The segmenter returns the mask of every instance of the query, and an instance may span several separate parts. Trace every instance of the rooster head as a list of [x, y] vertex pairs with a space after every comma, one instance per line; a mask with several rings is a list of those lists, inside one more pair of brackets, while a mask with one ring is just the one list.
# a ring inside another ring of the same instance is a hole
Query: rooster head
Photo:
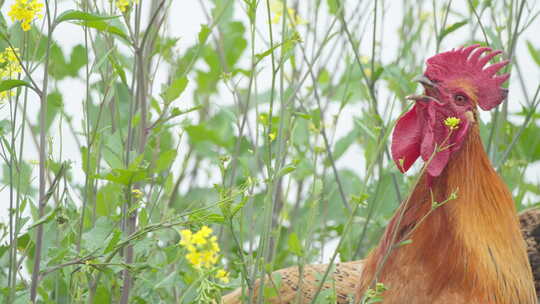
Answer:
[[439, 176], [449, 161], [451, 154], [459, 150], [471, 126], [476, 120], [477, 106], [484, 110], [489, 110], [500, 104], [507, 97], [507, 90], [500, 86], [509, 78], [509, 74], [497, 75], [498, 71], [507, 64], [508, 60], [486, 66], [489, 61], [501, 52], [477, 45], [473, 45], [437, 54], [427, 60], [427, 67], [424, 73], [418, 80], [425, 88], [424, 95], [415, 95], [407, 97], [415, 102], [414, 106], [398, 120], [393, 133], [392, 142], [392, 156], [399, 169], [403, 172], [407, 171], [419, 157], [428, 162], [427, 171], [430, 176], [434, 177]]

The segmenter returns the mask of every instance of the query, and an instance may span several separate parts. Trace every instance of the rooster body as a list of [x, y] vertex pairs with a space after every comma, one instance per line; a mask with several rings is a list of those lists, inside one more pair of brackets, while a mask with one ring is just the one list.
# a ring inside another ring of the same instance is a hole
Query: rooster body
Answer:
[[[384, 304], [405, 303], [470, 304], [532, 304], [537, 302], [533, 278], [515, 209], [509, 190], [493, 168], [481, 142], [477, 120], [478, 114], [477, 107], [487, 110], [494, 108], [506, 98], [507, 91], [500, 87], [510, 75], [495, 75], [509, 61], [504, 61], [484, 67], [498, 53], [475, 45], [439, 54], [427, 60], [427, 68], [420, 81], [425, 87], [425, 95], [410, 97], [416, 104], [398, 120], [392, 137], [392, 155], [399, 169], [405, 173], [420, 156], [426, 162], [420, 178], [408, 198], [401, 204], [386, 229], [378, 245], [362, 262], [352, 262], [358, 275], [345, 277], [338, 266], [333, 274], [333, 282], [325, 283], [325, 288], [342, 288], [338, 301], [346, 304], [351, 293], [358, 302], [375, 283], [383, 283], [387, 290], [381, 294]], [[272, 303], [308, 303], [313, 292], [309, 287], [319, 283], [304, 283], [306, 276], [299, 280], [297, 270], [277, 271], [282, 277], [282, 287], [278, 296], [268, 300]], [[239, 290], [223, 299], [225, 304], [239, 303]], [[319, 265], [306, 267], [308, 277], [319, 271]], [[356, 283], [342, 282], [350, 280]]]
[[[265, 303], [277, 304], [286, 303], [311, 303], [317, 290], [319, 287], [320, 279], [324, 274], [328, 266], [327, 264], [311, 264], [304, 267], [301, 274], [298, 267], [290, 267], [276, 271], [273, 275], [279, 275], [281, 282], [277, 297], [270, 299], [265, 299]], [[329, 275], [330, 279], [326, 280], [323, 285], [323, 289], [329, 289], [335, 291], [335, 296], [338, 303], [349, 303], [349, 300], [353, 298], [358, 286], [357, 285], [358, 279], [362, 271], [363, 260], [344, 263], [339, 263], [335, 265], [335, 269]], [[242, 292], [241, 288], [223, 298], [222, 303], [229, 304], [238, 304], [242, 303], [241, 298]], [[259, 294], [259, 289], [257, 285], [255, 288], [255, 294]], [[267, 281], [267, 286], [273, 284]]]
[[[298, 267], [291, 267], [279, 270], [274, 272], [279, 274], [284, 284], [281, 285], [278, 299], [270, 300], [270, 303], [286, 303], [285, 299], [293, 302], [298, 299], [304, 303], [310, 303], [313, 298], [320, 283], [320, 278], [322, 277], [328, 266], [327, 264], [314, 264], [305, 266], [301, 276]], [[324, 285], [323, 289], [331, 289], [335, 296], [338, 304], [346, 304], [354, 295], [358, 287], [363, 268], [364, 260], [338, 263], [334, 265], [334, 270], [329, 274], [329, 278]], [[519, 218], [521, 231], [527, 245], [527, 252], [531, 268], [533, 273], [536, 292], [538, 297], [540, 290], [540, 209], [529, 209], [520, 213]], [[239, 289], [223, 298], [225, 303], [241, 303], [239, 299], [242, 291]]]
[[[400, 214], [405, 207], [399, 228], [395, 229], [398, 217], [394, 217], [378, 247], [367, 257], [356, 297], [360, 298], [373, 281], [383, 282], [389, 289], [384, 294], [384, 303], [403, 303], [404, 298], [410, 303], [502, 303], [537, 303], [531, 272], [513, 202], [507, 188], [492, 167], [482, 145], [477, 128], [473, 128], [460, 151], [454, 155], [445, 171], [428, 188], [426, 176], [422, 179], [414, 191], [407, 206], [403, 204], [396, 214]], [[408, 239], [412, 239], [412, 243], [395, 248], [382, 267], [378, 269], [390, 244], [397, 244]], [[432, 211], [432, 201], [444, 202], [456, 190], [457, 198]], [[392, 243], [391, 238], [396, 230], [396, 240]], [[411, 233], [412, 226], [417, 228]], [[425, 220], [420, 222], [425, 215]]]

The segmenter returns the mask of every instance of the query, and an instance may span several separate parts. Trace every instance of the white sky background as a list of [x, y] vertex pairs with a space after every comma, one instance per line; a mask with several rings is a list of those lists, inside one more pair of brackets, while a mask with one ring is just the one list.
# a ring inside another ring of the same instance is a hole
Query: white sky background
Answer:
[[[168, 20], [168, 35], [181, 38], [177, 46], [177, 52], [182, 53], [195, 43], [201, 24], [209, 24], [198, 0], [174, 0]], [[529, 40], [539, 48], [538, 32], [540, 28], [540, 18], [520, 37], [516, 54], [524, 74], [528, 76], [525, 80], [531, 96], [540, 79], [540, 68], [532, 61], [524, 41]], [[382, 61], [386, 63], [394, 58], [398, 43], [397, 28], [401, 25], [402, 11], [401, 1], [390, 1], [385, 1], [384, 48], [378, 50], [382, 52]], [[64, 129], [61, 136], [56, 123], [52, 125], [51, 130], [55, 129], [53, 136], [55, 157], [60, 156], [59, 143], [62, 142], [61, 160], [70, 160], [72, 164], [72, 173], [75, 179], [81, 183], [84, 179], [80, 154], [71, 134]], [[69, 78], [57, 83], [64, 98], [64, 108], [73, 116], [76, 128], [82, 125], [83, 102], [85, 86], [80, 80]], [[84, 43], [83, 30], [78, 26], [66, 23], [58, 27], [54, 35], [55, 39], [63, 49], [66, 57], [75, 45]], [[363, 155], [358, 145], [353, 145], [338, 162], [338, 167], [347, 167], [359, 173], [364, 166]], [[352, 118], [359, 105], [348, 105], [337, 125], [336, 140], [352, 129]], [[511, 77], [509, 105], [511, 112], [520, 110], [524, 100], [516, 77]], [[468, 29], [464, 27], [445, 38], [440, 50], [447, 50], [461, 45], [464, 35], [468, 35]], [[176, 105], [187, 110], [192, 103], [192, 96], [195, 80], [190, 78], [190, 84]], [[9, 189], [4, 189], [0, 194], [0, 221], [7, 221], [6, 211], [9, 205]], [[25, 160], [38, 160], [38, 154], [35, 146], [28, 136], [25, 145]], [[161, 84], [166, 80], [167, 71], [163, 68], [158, 70], [153, 95], [156, 96], [160, 91]], [[536, 182], [540, 181], [540, 166], [537, 162], [528, 169], [527, 176], [530, 181]], [[371, 53], [370, 33], [366, 33], [365, 43], [361, 45], [360, 53], [366, 55]], [[228, 90], [222, 89], [220, 102], [224, 105], [233, 103], [232, 96]], [[235, 18], [243, 21], [247, 19], [244, 12], [240, 7], [244, 1], [236, 1]], [[258, 19], [260, 31], [266, 36], [267, 28], [264, 11], [261, 11]], [[59, 2], [59, 12], [75, 7], [73, 0]], [[39, 101], [33, 100], [35, 106], [30, 107], [29, 116], [34, 123], [37, 115]], [[453, 8], [462, 11], [466, 11], [467, 0], [453, 1]], [[261, 75], [258, 80], [259, 92], [264, 91], [264, 85], [271, 83]], [[381, 86], [378, 90], [382, 100], [387, 100], [388, 90]], [[263, 52], [268, 48], [258, 40], [256, 52]], [[461, 19], [450, 14], [447, 24], [451, 24]], [[8, 8], [15, 1], [7, 0], [3, 11], [5, 15]], [[246, 55], [240, 65], [248, 69], [249, 65]], [[204, 184], [215, 182], [210, 176], [204, 176]], [[34, 181], [37, 189], [37, 166], [33, 173]], [[0, 113], [0, 120], [6, 117], [7, 113], [4, 108]], [[158, 0], [138, 0], [147, 7], [149, 2]], [[201, 0], [206, 7], [211, 7], [211, 1]], [[431, 55], [435, 52], [434, 48], [425, 52]], [[260, 9], [264, 8], [265, 1], [261, 1]], [[426, 10], [432, 6], [425, 4]], [[490, 116], [482, 115], [485, 120]], [[270, 73], [262, 74], [268, 77]]]

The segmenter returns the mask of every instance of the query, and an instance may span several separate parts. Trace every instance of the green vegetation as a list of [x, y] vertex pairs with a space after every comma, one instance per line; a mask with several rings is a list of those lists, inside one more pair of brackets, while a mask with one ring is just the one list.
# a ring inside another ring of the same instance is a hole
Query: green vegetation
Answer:
[[[537, 36], [539, 8], [536, 2], [522, 0], [396, 1], [282, 0], [199, 0], [203, 18], [197, 38], [192, 43], [170, 34], [170, 25], [187, 1], [156, 0], [75, 1], [71, 10], [61, 1], [18, 0], [4, 2], [0, 19], [0, 148], [1, 164], [0, 193], [4, 208], [0, 224], [0, 303], [206, 303], [239, 286], [249, 289], [257, 278], [283, 267], [315, 262], [360, 259], [374, 246], [393, 211], [408, 192], [415, 177], [402, 175], [390, 158], [388, 141], [396, 118], [410, 105], [405, 96], [421, 90], [413, 78], [422, 73], [425, 59], [440, 51], [476, 42], [502, 50], [512, 62], [505, 71], [512, 73], [509, 102], [483, 117], [482, 135], [491, 159], [512, 190], [518, 209], [540, 203], [540, 182], [532, 171], [540, 159], [539, 94], [540, 42], [525, 38]], [[63, 26], [79, 32], [80, 43], [69, 49], [59, 46], [58, 32]], [[281, 280], [277, 277], [263, 285], [264, 294], [270, 297]], [[332, 303], [332, 291], [321, 291], [316, 303]], [[375, 304], [381, 286], [368, 299]], [[75, 92], [69, 83], [81, 84], [82, 91]]]

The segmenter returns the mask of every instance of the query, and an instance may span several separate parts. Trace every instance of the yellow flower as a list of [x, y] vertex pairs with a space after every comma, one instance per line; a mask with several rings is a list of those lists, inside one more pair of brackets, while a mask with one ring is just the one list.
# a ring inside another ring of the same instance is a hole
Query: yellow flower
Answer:
[[211, 236], [212, 231], [213, 230], [206, 226], [203, 226], [197, 233], [193, 234], [192, 240], [193, 244], [198, 245], [205, 245], [207, 242], [206, 238], [207, 239], [210, 234]]
[[222, 269], [219, 269], [214, 277], [220, 280], [224, 283], [229, 283], [229, 273], [226, 271]]
[[187, 249], [188, 253], [185, 256], [189, 263], [193, 265], [196, 268], [211, 268], [218, 263], [218, 254], [220, 251], [216, 236], [212, 236], [212, 229], [204, 225], [200, 230], [194, 233], [189, 230], [181, 230], [180, 232], [181, 238], [180, 245]]
[[200, 233], [203, 237], [207, 237], [211, 235], [213, 231], [212, 230], [212, 229], [205, 225], [206, 226], [204, 226], [197, 232]]
[[462, 121], [459, 118], [455, 117], [449, 117], [444, 120], [444, 124], [448, 127], [449, 127], [450, 130], [454, 130], [459, 128], [460, 121]]
[[141, 199], [143, 195], [143, 192], [139, 189], [132, 189], [132, 193], [134, 198], [137, 200]]
[[259, 120], [261, 123], [266, 125], [268, 122], [268, 118], [267, 114], [260, 114], [259, 116]]
[[126, 12], [131, 3], [136, 4], [138, 3], [138, 0], [116, 0], [116, 2], [115, 3], [117, 8], [122, 12]]
[[[3, 52], [0, 52], [0, 80], [12, 79], [17, 77], [17, 74], [22, 73], [23, 70], [21, 65], [19, 62], [18, 57], [20, 58], [19, 50], [16, 48], [7, 47]], [[14, 96], [16, 94], [16, 90], [9, 90], [0, 92], [0, 100], [4, 99], [10, 96]]]
[[7, 47], [4, 51], [0, 53], [0, 65], [3, 65], [0, 69], [0, 78], [8, 79], [15, 78], [17, 74], [21, 73], [23, 71], [21, 66], [17, 58], [20, 57], [19, 50], [16, 48]]
[[363, 64], [368, 64], [369, 62], [369, 57], [367, 56], [361, 56], [360, 58], [360, 62]]
[[[274, 16], [271, 21], [274, 25], [275, 24], [279, 23], [280, 19], [281, 18], [283, 14], [284, 4], [282, 1], [278, 0], [273, 0], [270, 5], [270, 9]], [[293, 8], [286, 8], [287, 14], [291, 21], [291, 25], [294, 26], [301, 25], [309, 23], [308, 22], [301, 18], [296, 12]]]
[[419, 17], [420, 21], [425, 21], [432, 15], [431, 12], [425, 11], [423, 11], [421, 12]]
[[44, 5], [37, 0], [16, 0], [14, 4], [12, 5], [8, 14], [12, 21], [21, 21], [21, 26], [23, 31], [27, 31], [31, 28], [30, 24], [36, 17], [40, 19], [44, 16], [41, 12]]
[[364, 68], [364, 72], [366, 76], [367, 77], [371, 77], [372, 72], [370, 68], [366, 68], [365, 70]]

